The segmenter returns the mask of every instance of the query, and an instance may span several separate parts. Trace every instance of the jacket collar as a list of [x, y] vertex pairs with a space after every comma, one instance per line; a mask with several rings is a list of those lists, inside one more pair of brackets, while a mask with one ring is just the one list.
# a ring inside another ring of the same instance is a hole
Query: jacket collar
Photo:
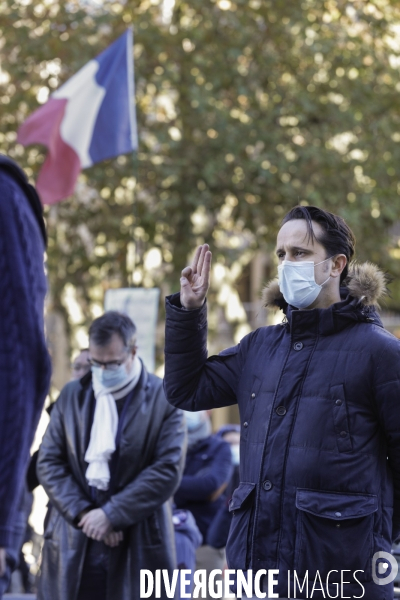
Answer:
[[359, 265], [354, 263], [350, 266], [348, 276], [341, 291], [341, 301], [325, 309], [299, 310], [287, 304], [279, 288], [277, 279], [270, 282], [263, 291], [263, 305], [269, 308], [281, 309], [286, 316], [290, 328], [299, 332], [309, 333], [314, 330], [316, 334], [326, 335], [342, 329], [352, 322], [364, 322], [378, 325], [382, 327], [382, 323], [377, 312], [378, 302], [387, 292], [387, 275], [371, 263], [367, 262]]

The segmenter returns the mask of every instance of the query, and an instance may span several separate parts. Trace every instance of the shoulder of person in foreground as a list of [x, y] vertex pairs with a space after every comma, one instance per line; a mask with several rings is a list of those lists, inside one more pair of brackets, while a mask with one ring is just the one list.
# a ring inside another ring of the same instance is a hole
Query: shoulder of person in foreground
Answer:
[[7, 197], [8, 202], [0, 202], [0, 211], [10, 211], [10, 201], [17, 199], [20, 205], [25, 206], [29, 206], [29, 212], [38, 225], [44, 246], [47, 246], [47, 236], [43, 214], [43, 207], [37, 192], [35, 188], [30, 184], [26, 175], [22, 168], [16, 162], [4, 155], [0, 153], [0, 188], [1, 190], [0, 199]]

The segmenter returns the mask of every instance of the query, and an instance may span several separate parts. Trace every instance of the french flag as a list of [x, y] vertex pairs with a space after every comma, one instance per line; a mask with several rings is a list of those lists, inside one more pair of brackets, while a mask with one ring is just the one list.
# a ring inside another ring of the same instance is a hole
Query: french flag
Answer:
[[52, 94], [48, 102], [31, 114], [18, 130], [18, 141], [25, 146], [32, 144], [42, 144], [47, 147], [48, 152], [36, 182], [36, 187], [44, 204], [54, 204], [72, 194], [80, 171], [96, 163], [137, 149], [138, 145], [134, 97], [133, 48], [133, 31], [129, 29], [95, 59], [90, 61], [63, 85]]

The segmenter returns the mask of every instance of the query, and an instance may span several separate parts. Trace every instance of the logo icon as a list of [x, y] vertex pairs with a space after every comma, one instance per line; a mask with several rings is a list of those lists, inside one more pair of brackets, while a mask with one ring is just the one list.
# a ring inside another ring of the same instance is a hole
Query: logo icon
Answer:
[[[373, 555], [372, 562], [372, 575], [374, 583], [378, 585], [386, 585], [394, 581], [397, 575], [398, 571], [398, 564], [395, 558], [389, 552], [379, 551]], [[384, 576], [383, 575], [388, 572], [389, 566], [391, 566], [391, 570], [388, 575]], [[378, 577], [379, 574], [382, 577]]]

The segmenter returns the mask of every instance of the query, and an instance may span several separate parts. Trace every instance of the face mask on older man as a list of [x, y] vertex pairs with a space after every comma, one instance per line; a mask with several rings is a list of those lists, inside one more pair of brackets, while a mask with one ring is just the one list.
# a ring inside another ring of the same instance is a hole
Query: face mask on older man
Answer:
[[93, 376], [101, 385], [107, 388], [113, 388], [118, 386], [123, 387], [130, 379], [132, 375], [128, 375], [125, 364], [120, 364], [117, 369], [111, 370], [96, 366], [92, 366], [91, 368]]

